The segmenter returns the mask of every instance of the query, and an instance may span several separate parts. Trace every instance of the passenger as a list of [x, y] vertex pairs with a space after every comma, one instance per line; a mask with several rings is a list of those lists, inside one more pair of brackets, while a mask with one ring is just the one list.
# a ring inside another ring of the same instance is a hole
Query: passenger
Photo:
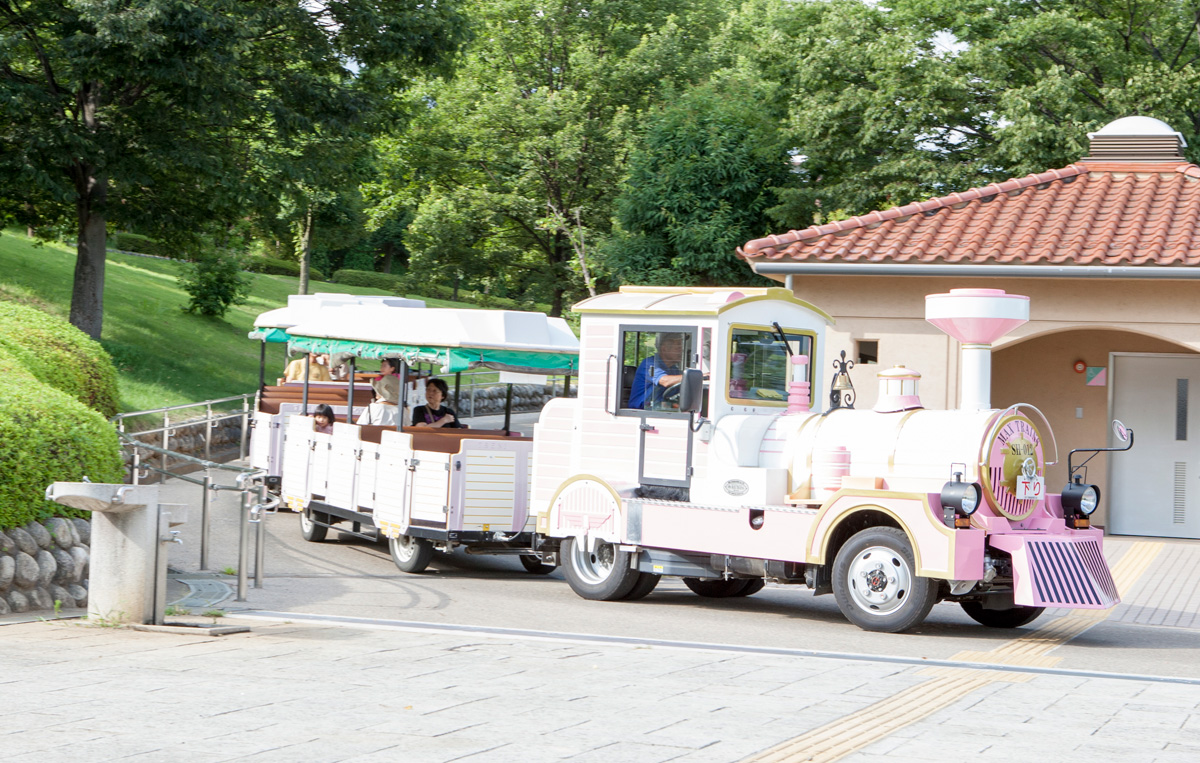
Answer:
[[656, 343], [656, 354], [645, 358], [637, 367], [627, 407], [634, 409], [655, 408], [663, 408], [663, 397], [668, 388], [680, 384], [683, 377], [681, 367], [684, 337], [682, 333], [659, 333]]
[[444, 380], [436, 378], [431, 378], [426, 381], [425, 389], [426, 405], [417, 406], [413, 412], [412, 425], [416, 427], [449, 428], [467, 428], [458, 419], [451, 409], [442, 405], [443, 401], [448, 398], [448, 387]]
[[360, 425], [372, 425], [395, 426], [400, 423], [401, 419], [398, 406], [400, 386], [398, 377], [391, 375], [384, 375], [372, 380], [372, 386], [376, 394], [374, 401], [360, 415], [356, 423]]
[[[315, 353], [309, 353], [309, 381], [320, 381], [327, 382], [332, 380], [327, 364], [327, 356]], [[293, 360], [287, 365], [282, 382], [303, 381], [305, 377], [305, 361], [303, 356]]]
[[321, 404], [316, 407], [313, 413], [315, 431], [327, 434], [332, 434], [333, 426], [335, 419], [335, 415], [333, 410], [328, 404]]
[[382, 358], [380, 372], [381, 375], [389, 375], [399, 377], [400, 369], [400, 360], [393, 358]]

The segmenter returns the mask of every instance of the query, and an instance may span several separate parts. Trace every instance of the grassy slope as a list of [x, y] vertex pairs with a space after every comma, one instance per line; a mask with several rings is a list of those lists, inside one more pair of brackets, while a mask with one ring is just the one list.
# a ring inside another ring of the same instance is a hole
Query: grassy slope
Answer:
[[[118, 368], [122, 410], [142, 410], [251, 392], [257, 384], [260, 344], [246, 339], [257, 314], [286, 304], [287, 295], [296, 293], [297, 278], [254, 274], [250, 300], [230, 310], [223, 321], [185, 313], [188, 297], [175, 280], [181, 264], [172, 261], [110, 253], [106, 270], [104, 327], [102, 341]], [[5, 231], [0, 238], [0, 296], [14, 297], [39, 306], [64, 318], [68, 316], [75, 258], [74, 251], [55, 244], [38, 245], [14, 231]], [[381, 290], [317, 283], [310, 290], [368, 294], [386, 294]], [[268, 374], [281, 372], [284, 364], [282, 345], [270, 345], [267, 352]], [[426, 299], [428, 306], [472, 306], [446, 300]]]

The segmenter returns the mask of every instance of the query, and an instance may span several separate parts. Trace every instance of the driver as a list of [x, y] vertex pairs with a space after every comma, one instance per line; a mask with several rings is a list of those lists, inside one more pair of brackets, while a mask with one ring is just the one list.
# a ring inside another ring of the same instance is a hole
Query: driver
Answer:
[[664, 394], [667, 389], [680, 383], [683, 379], [681, 364], [683, 355], [684, 335], [680, 333], [660, 333], [657, 337], [655, 354], [644, 359], [636, 370], [628, 405], [631, 409], [662, 408]]

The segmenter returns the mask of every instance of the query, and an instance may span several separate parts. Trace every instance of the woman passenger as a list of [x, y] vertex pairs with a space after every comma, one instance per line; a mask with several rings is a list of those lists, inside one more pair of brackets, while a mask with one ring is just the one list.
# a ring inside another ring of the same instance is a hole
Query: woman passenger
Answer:
[[443, 401], [448, 398], [448, 387], [444, 380], [437, 378], [431, 378], [426, 381], [425, 392], [427, 405], [417, 406], [413, 412], [412, 425], [416, 427], [447, 428], [467, 428], [459, 422], [451, 409], [442, 405]]

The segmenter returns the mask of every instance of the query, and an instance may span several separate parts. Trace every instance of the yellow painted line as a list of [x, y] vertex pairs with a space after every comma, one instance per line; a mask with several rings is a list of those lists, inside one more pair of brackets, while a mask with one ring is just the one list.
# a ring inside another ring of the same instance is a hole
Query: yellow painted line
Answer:
[[[960, 668], [928, 668], [917, 673], [929, 679], [855, 712], [745, 759], [746, 763], [798, 763], [803, 760], [824, 763], [838, 760], [955, 703], [968, 694], [995, 682], [1027, 682], [1033, 675]], [[1062, 659], [1046, 654], [1104, 620], [1112, 610], [1083, 610], [1049, 621], [1032, 631], [987, 652], [962, 651], [950, 659], [972, 662], [1049, 668]], [[1163, 543], [1139, 541], [1133, 544], [1112, 568], [1113, 577], [1122, 598], [1128, 593], [1162, 550]]]

